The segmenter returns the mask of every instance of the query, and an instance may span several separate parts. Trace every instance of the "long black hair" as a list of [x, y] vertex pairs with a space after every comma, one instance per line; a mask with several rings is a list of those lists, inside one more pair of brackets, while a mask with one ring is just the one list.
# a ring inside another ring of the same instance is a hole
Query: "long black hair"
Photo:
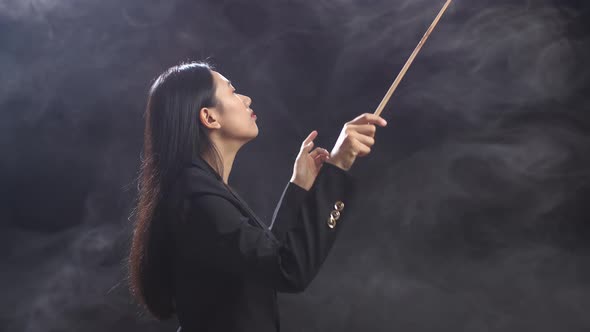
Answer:
[[213, 160], [218, 174], [223, 174], [223, 164], [219, 151], [206, 134], [205, 128], [198, 117], [200, 109], [204, 107], [212, 107], [216, 105], [212, 66], [205, 62], [190, 62], [171, 67], [159, 76], [150, 88], [145, 115], [144, 143], [138, 180], [138, 192], [137, 201], [134, 211], [134, 227], [128, 261], [128, 279], [130, 291], [137, 301], [143, 306], [156, 318], [162, 320], [172, 317], [175, 313], [173, 293], [173, 263], [171, 251], [173, 245], [170, 235], [170, 223], [176, 218], [181, 218], [178, 206], [179, 197], [173, 193], [174, 183], [182, 169], [186, 167], [197, 154], [202, 156], [207, 155]]

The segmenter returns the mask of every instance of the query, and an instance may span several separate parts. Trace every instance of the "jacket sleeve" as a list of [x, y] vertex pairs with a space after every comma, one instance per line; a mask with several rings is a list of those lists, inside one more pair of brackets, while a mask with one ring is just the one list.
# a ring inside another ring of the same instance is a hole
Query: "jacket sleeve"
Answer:
[[[211, 193], [190, 198], [190, 207], [195, 217], [186, 221], [185, 230], [181, 231], [180, 244], [185, 248], [190, 248], [190, 256], [200, 264], [248, 279], [253, 279], [265, 284], [274, 286], [279, 292], [294, 293], [304, 291], [316, 275], [333, 245], [342, 224], [347, 222], [350, 202], [354, 200], [355, 190], [354, 179], [348, 172], [325, 162], [309, 192], [291, 182], [287, 184], [275, 209], [270, 229], [264, 229], [251, 225], [246, 217], [226, 198]], [[335, 227], [329, 227], [331, 214], [337, 215]]]

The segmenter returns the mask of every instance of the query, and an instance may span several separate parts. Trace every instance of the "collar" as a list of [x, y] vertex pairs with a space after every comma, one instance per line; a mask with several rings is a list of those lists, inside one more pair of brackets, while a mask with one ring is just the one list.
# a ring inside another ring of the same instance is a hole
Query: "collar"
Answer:
[[235, 191], [223, 183], [222, 177], [216, 172], [214, 168], [210, 165], [199, 155], [192, 158], [192, 163], [193, 165], [210, 173], [215, 176], [215, 178], [219, 180], [226, 189], [230, 195], [234, 197], [240, 204], [247, 214], [249, 214], [260, 227], [264, 229], [269, 230], [268, 226], [262, 222], [254, 212], [248, 205], [246, 201]]
[[200, 155], [198, 155], [192, 158], [192, 164], [210, 173], [215, 176], [215, 178], [223, 182], [222, 178], [212, 166], [208, 164], [208, 162], [203, 159]]

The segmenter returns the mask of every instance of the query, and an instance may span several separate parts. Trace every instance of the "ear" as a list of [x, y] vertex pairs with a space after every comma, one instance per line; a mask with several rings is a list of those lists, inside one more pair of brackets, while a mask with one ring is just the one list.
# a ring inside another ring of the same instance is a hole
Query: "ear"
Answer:
[[217, 115], [212, 108], [204, 107], [199, 112], [199, 119], [198, 119], [206, 128], [211, 129], [218, 129], [222, 126], [221, 125], [217, 120]]

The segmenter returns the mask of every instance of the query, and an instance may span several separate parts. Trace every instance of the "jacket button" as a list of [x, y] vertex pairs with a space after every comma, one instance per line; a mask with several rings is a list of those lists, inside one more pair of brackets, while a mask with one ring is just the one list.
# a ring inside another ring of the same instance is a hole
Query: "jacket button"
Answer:
[[331, 218], [336, 219], [334, 220], [338, 220], [340, 216], [340, 212], [337, 210], [333, 210], [331, 213]]
[[328, 226], [333, 229], [336, 225], [336, 220], [334, 218], [330, 217], [327, 222]]
[[337, 201], [335, 204], [334, 208], [339, 211], [343, 210], [344, 206], [344, 203], [341, 201]]

